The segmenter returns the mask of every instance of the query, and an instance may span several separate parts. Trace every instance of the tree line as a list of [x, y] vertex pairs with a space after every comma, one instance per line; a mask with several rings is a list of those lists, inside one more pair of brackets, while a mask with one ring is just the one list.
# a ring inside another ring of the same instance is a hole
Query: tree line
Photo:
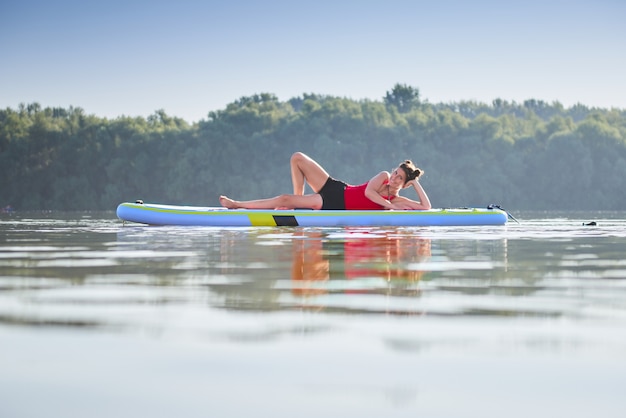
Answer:
[[82, 108], [42, 108], [37, 102], [0, 110], [0, 207], [11, 206], [16, 210], [114, 210], [118, 203], [140, 199], [151, 202], [215, 206], [221, 193], [241, 200], [292, 192], [288, 160], [293, 151], [303, 151], [322, 163], [332, 176], [357, 185], [366, 181], [379, 171], [392, 169], [405, 159], [411, 159], [426, 172], [421, 180], [435, 207], [481, 207], [497, 203], [510, 210], [619, 210], [626, 207], [623, 181], [626, 177], [626, 110], [590, 108], [581, 104], [567, 108], [557, 102], [549, 103], [532, 99], [519, 103], [496, 99], [490, 104], [469, 101], [432, 104], [420, 97], [418, 88], [397, 84], [379, 101], [308, 94], [282, 101], [269, 92], [240, 98], [220, 110], [210, 112], [205, 119], [193, 124], [160, 110], [146, 118], [122, 116], [111, 120], [86, 113]]

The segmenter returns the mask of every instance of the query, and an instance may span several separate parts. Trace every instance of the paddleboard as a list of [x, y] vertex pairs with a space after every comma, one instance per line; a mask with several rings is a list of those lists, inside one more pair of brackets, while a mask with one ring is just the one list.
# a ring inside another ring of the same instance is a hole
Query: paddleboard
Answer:
[[117, 217], [124, 221], [152, 225], [209, 226], [294, 226], [317, 227], [352, 226], [462, 226], [485, 225], [504, 225], [508, 218], [507, 212], [499, 208], [469, 208], [435, 209], [417, 211], [411, 210], [396, 211], [390, 210], [318, 210], [298, 209], [294, 210], [238, 209], [229, 209], [217, 207], [182, 206], [136, 202], [137, 203], [124, 202], [117, 207]]

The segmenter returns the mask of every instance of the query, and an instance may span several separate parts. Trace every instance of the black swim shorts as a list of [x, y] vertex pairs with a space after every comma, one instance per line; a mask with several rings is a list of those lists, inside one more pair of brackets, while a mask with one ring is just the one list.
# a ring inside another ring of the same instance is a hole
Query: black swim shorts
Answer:
[[322, 210], [345, 210], [344, 191], [348, 184], [330, 177], [329, 177], [320, 191], [318, 192], [321, 196], [323, 201]]

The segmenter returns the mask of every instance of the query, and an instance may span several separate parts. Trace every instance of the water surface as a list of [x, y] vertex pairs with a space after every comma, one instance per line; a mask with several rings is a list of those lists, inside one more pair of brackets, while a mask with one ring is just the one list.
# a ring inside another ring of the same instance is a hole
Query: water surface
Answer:
[[626, 409], [623, 391], [626, 378], [626, 213], [516, 215], [521, 222], [493, 227], [367, 228], [257, 228], [150, 227], [120, 223], [111, 213], [18, 215], [0, 217], [0, 417], [221, 416], [373, 416], [491, 416], [526, 417], [530, 414], [617, 417]]

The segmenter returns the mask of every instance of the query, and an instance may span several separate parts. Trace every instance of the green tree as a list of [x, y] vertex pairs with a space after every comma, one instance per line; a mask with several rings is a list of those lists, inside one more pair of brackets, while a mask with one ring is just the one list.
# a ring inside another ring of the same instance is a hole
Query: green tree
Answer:
[[419, 89], [405, 84], [401, 84], [397, 83], [392, 89], [393, 90], [387, 92], [384, 98], [384, 101], [387, 106], [393, 106], [401, 113], [406, 113], [420, 106], [420, 98]]

